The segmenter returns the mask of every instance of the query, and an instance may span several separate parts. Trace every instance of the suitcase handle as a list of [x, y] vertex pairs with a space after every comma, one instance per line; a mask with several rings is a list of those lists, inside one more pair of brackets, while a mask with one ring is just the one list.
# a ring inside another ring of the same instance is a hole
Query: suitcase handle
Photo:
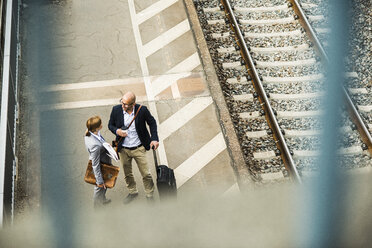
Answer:
[[158, 167], [158, 163], [156, 153], [157, 152], [153, 149], [155, 148], [152, 148], [153, 152], [153, 155], [156, 169]]

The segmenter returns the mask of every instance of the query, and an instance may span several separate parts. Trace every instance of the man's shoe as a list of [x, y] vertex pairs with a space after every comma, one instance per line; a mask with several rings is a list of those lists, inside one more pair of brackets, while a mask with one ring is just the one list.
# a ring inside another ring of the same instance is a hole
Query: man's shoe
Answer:
[[106, 199], [101, 203], [104, 205], [111, 203], [111, 199]]
[[124, 204], [127, 204], [134, 200], [138, 195], [138, 193], [133, 193], [135, 194], [128, 194], [127, 196], [123, 201]]
[[147, 197], [146, 195], [146, 200], [149, 205], [154, 205], [155, 203], [154, 197], [153, 196]]

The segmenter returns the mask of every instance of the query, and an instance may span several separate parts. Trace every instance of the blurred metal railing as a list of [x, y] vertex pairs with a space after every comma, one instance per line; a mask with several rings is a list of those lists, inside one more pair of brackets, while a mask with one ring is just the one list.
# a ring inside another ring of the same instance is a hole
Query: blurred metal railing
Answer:
[[0, 228], [5, 224], [11, 223], [13, 218], [14, 202], [14, 182], [16, 171], [16, 123], [18, 116], [18, 67], [17, 63], [18, 57], [19, 5], [20, 0], [1, 0], [1, 57], [2, 61], [1, 70], [1, 76], [2, 80], [1, 87], [1, 97], [0, 134]]
[[341, 173], [340, 158], [337, 145], [340, 141], [339, 126], [342, 120], [340, 108], [343, 104], [345, 91], [343, 87], [345, 79], [344, 74], [346, 70], [346, 66], [344, 62], [345, 55], [348, 51], [348, 40], [350, 36], [348, 28], [351, 24], [350, 11], [352, 1], [344, 0], [328, 0], [329, 9], [338, 11], [330, 11], [330, 19], [328, 27], [332, 30], [332, 34], [329, 39], [329, 48], [327, 49], [328, 63], [325, 64], [326, 68], [327, 78], [326, 91], [324, 100], [325, 112], [323, 116], [324, 132], [321, 142], [321, 152], [319, 160], [319, 176], [313, 177], [302, 193], [303, 197], [298, 200], [302, 205], [298, 206], [301, 210], [297, 227], [300, 234], [295, 238], [299, 241], [296, 247], [341, 247], [345, 246], [344, 232], [348, 221], [348, 209], [354, 205], [347, 201], [355, 200], [346, 196], [350, 196], [351, 187], [350, 183], [345, 175]]

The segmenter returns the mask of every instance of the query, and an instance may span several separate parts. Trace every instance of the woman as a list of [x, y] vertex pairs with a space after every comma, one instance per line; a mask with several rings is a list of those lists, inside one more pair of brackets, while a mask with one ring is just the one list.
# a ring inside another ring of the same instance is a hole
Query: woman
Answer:
[[101, 205], [107, 204], [111, 202], [111, 200], [106, 198], [105, 194], [107, 189], [103, 179], [103, 176], [101, 172], [101, 163], [107, 164], [111, 164], [111, 158], [106, 154], [107, 152], [103, 146], [104, 140], [99, 131], [102, 129], [102, 122], [100, 116], [95, 116], [88, 119], [86, 123], [87, 129], [85, 136], [85, 144], [89, 154], [89, 158], [92, 162], [92, 166], [93, 170], [96, 180], [96, 185], [94, 189], [94, 206], [97, 207]]

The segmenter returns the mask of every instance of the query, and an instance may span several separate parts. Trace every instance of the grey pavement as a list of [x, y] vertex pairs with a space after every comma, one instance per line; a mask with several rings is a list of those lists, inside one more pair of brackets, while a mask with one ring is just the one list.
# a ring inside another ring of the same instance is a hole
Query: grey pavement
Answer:
[[[107, 128], [110, 111], [125, 91], [132, 90], [137, 94], [139, 103], [147, 105], [158, 122], [161, 145], [159, 152], [160, 162], [168, 165], [175, 170], [180, 195], [191, 195], [195, 192], [205, 192], [212, 198], [239, 190], [229, 154], [218, 119], [216, 106], [210, 94], [193, 35], [182, 1], [162, 1], [163, 5], [158, 5], [160, 1], [54, 1], [24, 1], [21, 32], [22, 40], [22, 117], [21, 132], [24, 140], [20, 158], [19, 174], [23, 181], [19, 187], [24, 193], [18, 204], [24, 212], [33, 211], [38, 207], [52, 214], [58, 208], [61, 216], [75, 213], [77, 209], [92, 209], [93, 186], [82, 182], [88, 157], [83, 140], [86, 119], [94, 115], [100, 115], [104, 122], [103, 136], [108, 140], [115, 138]], [[113, 206], [119, 206], [127, 193], [122, 171], [115, 188], [108, 191], [107, 196], [113, 200]], [[134, 168], [140, 192], [140, 203], [144, 198], [141, 181], [138, 170]], [[152, 154], [148, 152], [148, 159], [154, 180], [155, 176]], [[73, 220], [66, 218], [67, 226]]]

